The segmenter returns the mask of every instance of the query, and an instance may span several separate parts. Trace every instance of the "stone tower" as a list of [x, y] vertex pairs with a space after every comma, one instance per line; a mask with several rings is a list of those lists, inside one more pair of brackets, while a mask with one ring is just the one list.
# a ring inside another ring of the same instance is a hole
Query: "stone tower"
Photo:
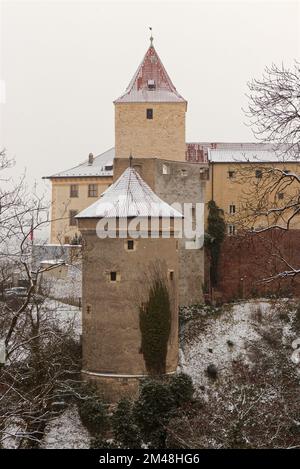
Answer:
[[[171, 311], [171, 327], [167, 348], [165, 373], [174, 373], [177, 367], [178, 355], [178, 242], [176, 238], [176, 224], [181, 222], [182, 215], [160, 199], [144, 181], [131, 165], [123, 173], [102, 195], [95, 203], [77, 215], [78, 225], [83, 237], [83, 248], [82, 321], [82, 330], [83, 378], [95, 381], [109, 401], [117, 400], [123, 395], [132, 395], [137, 391], [139, 379], [149, 374], [142, 348], [142, 335], [140, 325], [140, 309], [149, 296], [149, 273], [159, 266], [169, 292]], [[101, 238], [102, 228], [106, 222], [111, 236], [114, 231], [115, 237]], [[150, 228], [150, 217], [154, 222], [152, 236], [147, 238]], [[163, 236], [167, 230], [171, 233], [169, 237]], [[128, 231], [129, 225], [132, 230], [129, 237]], [[139, 220], [141, 225], [134, 224]]]
[[[204, 207], [204, 193], [205, 185], [199, 165], [186, 161], [185, 122], [185, 115], [187, 107], [187, 102], [177, 91], [166, 71], [153, 45], [152, 36], [150, 46], [124, 94], [115, 101], [115, 141], [114, 180], [119, 177], [129, 164], [128, 155], [133, 155], [133, 166], [156, 194], [169, 204], [177, 203], [185, 204], [185, 209], [190, 204], [190, 213], [184, 212], [185, 220], [191, 219], [194, 227], [199, 206]], [[179, 257], [179, 305], [200, 304], [203, 300], [204, 266], [203, 235], [195, 234], [193, 238], [188, 238], [185, 233], [178, 243]], [[204, 219], [202, 223], [204, 232]]]
[[129, 154], [142, 158], [154, 157], [184, 162], [186, 149], [185, 134], [185, 115], [187, 107], [187, 102], [177, 91], [166, 71], [152, 43], [151, 37], [151, 43], [141, 63], [126, 90], [124, 94], [114, 101], [115, 107], [115, 158], [128, 158]]

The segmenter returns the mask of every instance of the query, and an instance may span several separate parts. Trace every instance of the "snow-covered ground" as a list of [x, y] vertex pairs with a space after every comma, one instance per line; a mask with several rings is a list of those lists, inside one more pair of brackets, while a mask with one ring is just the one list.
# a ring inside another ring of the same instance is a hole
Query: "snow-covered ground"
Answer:
[[57, 322], [62, 330], [65, 330], [71, 327], [74, 331], [75, 338], [79, 340], [80, 336], [82, 332], [82, 328], [81, 309], [76, 306], [72, 306], [61, 302], [54, 299], [47, 299], [44, 303], [43, 307], [49, 311], [54, 322]]
[[[66, 264], [61, 268], [65, 269], [65, 274], [61, 277], [55, 277], [56, 269], [53, 270], [53, 275], [51, 275], [52, 270], [43, 275], [42, 284], [44, 290], [48, 292], [46, 293], [53, 298], [59, 300], [63, 299], [65, 301], [69, 300], [70, 303], [76, 304], [82, 296], [82, 280], [81, 265], [79, 261], [73, 265], [71, 264]], [[58, 263], [60, 259], [50, 260], [44, 261], [47, 265], [51, 265], [51, 263]]]
[[68, 408], [60, 415], [48, 423], [45, 430], [45, 434], [40, 448], [47, 449], [88, 449], [90, 446], [90, 436], [88, 430], [82, 425], [77, 408], [75, 405]]
[[[206, 308], [199, 307], [198, 314], [194, 311], [193, 318], [184, 325], [181, 330], [180, 365], [181, 370], [190, 375], [198, 392], [204, 397], [203, 390], [209, 387], [209, 378], [206, 371], [208, 365], [214, 364], [218, 371], [219, 381], [230, 379], [232, 363], [236, 360], [240, 360], [251, 365], [251, 360], [248, 349], [251, 344], [260, 340], [262, 329], [269, 321], [274, 320], [274, 311], [281, 307], [285, 310], [285, 300], [275, 305], [271, 300], [254, 300], [224, 306], [217, 311], [212, 311]], [[82, 425], [76, 406], [72, 406], [66, 410], [58, 417], [48, 423], [42, 443], [42, 448], [88, 448], [90, 444], [90, 434]], [[67, 327], [74, 324], [77, 335], [81, 334], [81, 312], [78, 308], [67, 305], [54, 300], [48, 300], [48, 304], [55, 312], [55, 317], [60, 323], [62, 328]], [[295, 333], [292, 329], [290, 320], [285, 320], [279, 325], [282, 329], [282, 343], [291, 348], [291, 357], [293, 352], [293, 344], [295, 340]]]
[[[192, 377], [197, 393], [207, 399], [212, 384], [206, 370], [209, 365], [214, 365], [218, 372], [218, 386], [232, 381], [232, 366], [235, 361], [241, 361], [251, 366], [251, 354], [249, 349], [252, 344], [259, 344], [263, 333], [271, 329], [271, 325], [279, 328], [282, 344], [290, 352], [291, 360], [300, 371], [299, 360], [300, 340], [293, 328], [291, 319], [296, 315], [290, 300], [273, 301], [269, 300], [252, 300], [223, 306], [215, 309], [204, 306], [194, 307], [186, 309], [180, 332], [180, 369]], [[48, 449], [57, 448], [88, 448], [90, 444], [90, 437], [89, 433], [82, 424], [75, 405], [71, 405], [58, 416], [47, 424], [41, 446]], [[54, 322], [64, 330], [73, 329], [75, 338], [79, 340], [81, 332], [81, 312], [79, 308], [65, 304], [56, 300], [48, 299], [43, 305]], [[20, 430], [20, 422], [11, 422], [11, 436], [7, 435], [5, 447], [15, 447], [17, 440], [13, 435]]]
[[[199, 308], [198, 317], [194, 310], [193, 319], [185, 323], [182, 328], [180, 359], [180, 366], [182, 370], [191, 376], [197, 389], [204, 390], [210, 380], [206, 370], [209, 365], [214, 365], [217, 369], [219, 382], [229, 377], [234, 360], [241, 360], [251, 366], [251, 357], [248, 353], [250, 345], [260, 340], [262, 331], [270, 321], [276, 322], [279, 318], [274, 319], [274, 302], [253, 300], [253, 301], [237, 303], [232, 305], [226, 305], [218, 311], [211, 311]], [[296, 338], [289, 321], [282, 322], [278, 324], [282, 329], [282, 344], [291, 347], [291, 356], [293, 352], [292, 342]], [[284, 307], [284, 299], [280, 305], [275, 308]]]

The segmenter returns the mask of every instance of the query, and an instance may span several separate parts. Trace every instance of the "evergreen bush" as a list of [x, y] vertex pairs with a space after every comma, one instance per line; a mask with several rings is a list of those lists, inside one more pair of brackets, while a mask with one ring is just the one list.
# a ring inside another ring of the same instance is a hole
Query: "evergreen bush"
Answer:
[[219, 259], [221, 248], [222, 243], [225, 237], [226, 229], [226, 225], [224, 219], [224, 215], [223, 211], [219, 208], [213, 200], [208, 202], [208, 207], [209, 211], [208, 216], [208, 220], [207, 233], [205, 239], [205, 243], [208, 248], [210, 252], [210, 277], [212, 286], [216, 286], [218, 282], [218, 269]]
[[166, 430], [166, 425], [176, 409], [176, 403], [170, 389], [169, 383], [158, 380], [147, 380], [141, 385], [139, 397], [134, 406], [133, 413], [136, 423], [140, 430], [143, 441], [153, 448], [165, 448]]
[[139, 431], [137, 426], [134, 420], [132, 409], [132, 403], [127, 399], [122, 399], [119, 403], [113, 415], [112, 420], [112, 426], [115, 440], [119, 443], [120, 447], [130, 449], [140, 448], [141, 442]]
[[107, 429], [109, 420], [108, 419], [107, 411], [105, 406], [102, 402], [97, 396], [89, 397], [79, 404], [79, 412], [82, 422], [91, 433], [95, 435], [104, 433]]
[[141, 306], [140, 311], [140, 327], [142, 339], [141, 344], [141, 351], [143, 354], [147, 370], [150, 374], [157, 375], [165, 373], [166, 369], [166, 360], [168, 343], [171, 327], [171, 309], [168, 289], [162, 278], [157, 277], [150, 288], [148, 301]]
[[178, 407], [184, 404], [192, 401], [195, 390], [193, 384], [192, 380], [190, 376], [184, 373], [180, 373], [172, 376], [169, 385], [171, 393], [175, 402]]

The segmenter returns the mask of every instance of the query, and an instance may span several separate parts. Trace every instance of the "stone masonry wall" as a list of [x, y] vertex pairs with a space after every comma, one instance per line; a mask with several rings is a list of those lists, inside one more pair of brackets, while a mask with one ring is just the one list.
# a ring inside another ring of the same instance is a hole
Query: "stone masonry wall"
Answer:
[[[271, 282], [262, 282], [261, 280], [290, 269], [280, 257], [284, 259], [292, 266], [299, 269], [300, 263], [300, 230], [280, 231], [276, 230], [262, 234], [251, 234], [243, 236], [227, 237], [223, 244], [220, 260], [219, 269], [219, 279], [218, 291], [223, 301], [227, 301], [239, 298], [244, 298], [274, 294], [283, 296], [287, 295], [300, 296], [300, 276], [277, 279]], [[208, 264], [207, 262], [206, 273], [206, 279], [208, 275]]]
[[[198, 202], [204, 202], [205, 181], [201, 179], [201, 165], [195, 163], [163, 160], [155, 158], [133, 158], [132, 164], [139, 172], [145, 181], [161, 199], [170, 204], [175, 202], [184, 203], [191, 203], [194, 205]], [[203, 300], [204, 270], [204, 251], [203, 247], [199, 249], [186, 249], [185, 239], [179, 239], [179, 304], [183, 305], [200, 304]], [[115, 158], [114, 169], [114, 181], [120, 176], [129, 164], [129, 159]]]
[[[186, 149], [185, 136], [185, 122], [186, 102], [180, 103], [120, 103], [115, 105], [115, 153], [117, 158], [128, 158], [131, 153], [133, 157], [146, 158], [156, 157], [171, 160], [184, 161]], [[149, 108], [153, 109], [153, 119], [147, 119], [146, 111]]]

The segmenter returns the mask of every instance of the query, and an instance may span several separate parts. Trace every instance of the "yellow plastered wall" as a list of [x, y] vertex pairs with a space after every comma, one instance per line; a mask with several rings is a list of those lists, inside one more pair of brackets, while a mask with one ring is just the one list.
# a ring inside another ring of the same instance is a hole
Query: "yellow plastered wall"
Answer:
[[[178, 103], [115, 103], [115, 139], [116, 157], [123, 158], [128, 158], [130, 154], [138, 158], [156, 157], [171, 160], [184, 161], [186, 148], [185, 137], [185, 124], [186, 102]], [[153, 119], [147, 119], [147, 109], [153, 109]]]
[[[263, 171], [269, 168], [274, 168], [285, 169], [300, 174], [300, 164], [295, 162], [285, 163], [280, 161], [275, 164], [269, 163], [256, 163], [252, 164], [246, 163], [210, 163], [209, 168], [209, 180], [207, 181], [205, 193], [206, 207], [206, 211], [205, 220], [207, 221], [208, 210], [207, 209], [207, 204], [210, 200], [214, 200], [218, 207], [223, 209], [226, 222], [231, 224], [235, 224], [235, 219], [238, 220], [240, 212], [245, 203], [245, 199], [253, 190], [253, 182], [255, 179], [255, 173], [256, 169], [263, 169]], [[299, 191], [299, 184], [295, 182], [283, 189], [284, 194], [284, 198], [280, 203], [284, 204], [292, 196]], [[300, 229], [300, 214], [291, 222], [291, 228], [296, 229]], [[231, 204], [236, 205], [236, 214], [230, 217], [229, 208]], [[270, 201], [269, 205], [271, 208], [274, 198], [274, 193], [269, 193]], [[229, 178], [229, 171], [235, 171], [235, 177]], [[262, 225], [266, 222], [265, 218], [261, 220]]]
[[[109, 186], [112, 182], [112, 177], [104, 177], [94, 178], [91, 177], [87, 178], [54, 178], [51, 180], [52, 184], [51, 233], [51, 243], [66, 243], [74, 237], [75, 233], [79, 234], [78, 226], [70, 226], [69, 217], [70, 210], [77, 210], [78, 213], [89, 206], [97, 200], [100, 196]], [[88, 188], [89, 184], [97, 184], [98, 188], [98, 197], [88, 197]], [[74, 184], [78, 185], [78, 197], [70, 197], [70, 186]]]

